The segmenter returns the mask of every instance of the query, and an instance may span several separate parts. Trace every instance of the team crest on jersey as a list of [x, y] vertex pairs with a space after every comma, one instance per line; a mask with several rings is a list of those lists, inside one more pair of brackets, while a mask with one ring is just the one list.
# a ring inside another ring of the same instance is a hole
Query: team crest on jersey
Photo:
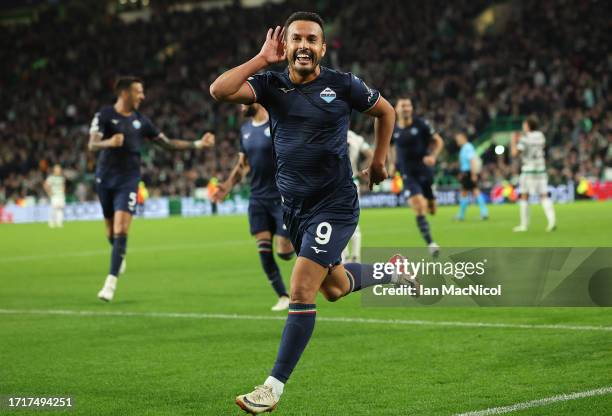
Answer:
[[270, 129], [268, 126], [264, 131], [265, 136], [270, 137]]
[[416, 127], [412, 127], [410, 131], [410, 133], [414, 136], [418, 134], [418, 129]]
[[134, 120], [132, 123], [133, 127], [136, 129], [140, 129], [142, 125], [140, 121], [138, 120]]
[[330, 103], [335, 100], [336, 96], [336, 93], [331, 88], [327, 87], [320, 93], [320, 97], [325, 101], [328, 103]]

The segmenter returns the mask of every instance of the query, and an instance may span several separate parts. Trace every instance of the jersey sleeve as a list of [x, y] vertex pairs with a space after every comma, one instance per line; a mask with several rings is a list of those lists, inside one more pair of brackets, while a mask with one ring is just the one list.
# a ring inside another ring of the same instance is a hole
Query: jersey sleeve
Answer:
[[390, 144], [393, 145], [395, 145], [398, 138], [399, 138], [400, 134], [400, 132], [397, 126], [398, 125], [394, 126], [394, 130], [392, 136]]
[[366, 112], [375, 106], [381, 97], [380, 92], [367, 86], [361, 79], [354, 75], [349, 73], [350, 79], [349, 93], [350, 99], [350, 107], [360, 112]]
[[430, 139], [434, 136], [437, 132], [433, 125], [429, 120], [425, 119], [423, 119], [423, 122], [426, 129], [426, 131]]
[[143, 136], [147, 138], [152, 139], [158, 137], [161, 133], [161, 132], [147, 117], [143, 117]]
[[106, 112], [101, 110], [95, 114], [91, 122], [89, 132], [91, 134], [100, 134], [104, 137], [108, 137], [109, 133], [108, 128], [109, 117]]
[[253, 93], [254, 97], [254, 101], [263, 105], [265, 104], [267, 97], [267, 91], [269, 87], [270, 77], [270, 72], [266, 72], [261, 74], [256, 74], [248, 78], [246, 82], [251, 89]]

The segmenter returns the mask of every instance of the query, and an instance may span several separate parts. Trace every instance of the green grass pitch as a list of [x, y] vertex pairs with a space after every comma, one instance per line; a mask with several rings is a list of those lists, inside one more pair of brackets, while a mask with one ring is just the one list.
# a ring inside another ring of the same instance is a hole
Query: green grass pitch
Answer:
[[[62, 229], [48, 229], [45, 224], [0, 225], [0, 396], [74, 396], [75, 405], [68, 415], [240, 415], [233, 397], [264, 381], [273, 363], [285, 315], [268, 311], [275, 298], [259, 265], [255, 244], [249, 235], [246, 216], [135, 220], [128, 242], [128, 272], [121, 277], [114, 303], [104, 304], [95, 297], [106, 275], [110, 248], [103, 235], [103, 222], [70, 222]], [[502, 406], [558, 395], [612, 386], [612, 331], [562, 329], [473, 327], [330, 321], [321, 320], [283, 396], [275, 415], [447, 415]], [[612, 204], [591, 202], [556, 206], [559, 230], [545, 234], [542, 207], [532, 206], [532, 227], [528, 233], [515, 234], [510, 231], [519, 219], [517, 206], [492, 206], [489, 222], [478, 221], [476, 209], [472, 206], [464, 223], [450, 221], [457, 208], [442, 208], [430, 221], [435, 240], [443, 246], [612, 246]], [[612, 326], [612, 310], [608, 308], [362, 308], [358, 294], [332, 304], [319, 297], [317, 317], [334, 317], [525, 324], [562, 324], [580, 326]], [[361, 222], [364, 246], [421, 246], [413, 214], [407, 208], [362, 211]], [[512, 413], [519, 415], [612, 415], [612, 394], [557, 403]], [[49, 411], [3, 409], [0, 414], [39, 415]], [[280, 318], [274, 319], [222, 319], [231, 314]], [[48, 311], [91, 311], [91, 315], [57, 315]], [[279, 261], [287, 282], [292, 263]]]

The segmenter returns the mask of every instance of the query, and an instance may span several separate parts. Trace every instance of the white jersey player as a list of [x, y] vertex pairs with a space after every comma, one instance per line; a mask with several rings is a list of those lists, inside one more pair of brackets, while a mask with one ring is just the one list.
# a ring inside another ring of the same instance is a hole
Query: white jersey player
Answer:
[[[349, 130], [347, 135], [348, 151], [353, 173], [353, 179], [359, 193], [359, 178], [360, 174], [359, 165], [359, 159], [361, 155], [365, 156], [366, 162], [363, 164], [367, 166], [373, 156], [373, 151], [363, 137], [350, 130]], [[358, 224], [348, 246], [342, 251], [342, 259], [343, 263], [350, 261], [353, 262], [360, 262], [361, 248], [361, 234], [359, 225]], [[349, 251], [349, 245], [351, 249]]]
[[529, 223], [529, 206], [528, 201], [529, 195], [538, 194], [548, 223], [546, 231], [553, 231], [556, 227], [555, 213], [552, 201], [548, 196], [548, 185], [545, 161], [545, 137], [543, 133], [537, 129], [537, 120], [533, 117], [529, 117], [522, 123], [523, 135], [516, 134], [513, 136], [511, 152], [514, 158], [520, 153], [522, 162], [521, 173], [519, 183], [521, 194], [521, 198], [519, 202], [520, 208], [520, 225], [514, 227], [513, 231], [518, 232], [522, 232], [527, 231]]
[[50, 199], [51, 205], [48, 223], [50, 228], [58, 227], [62, 227], [63, 225], [65, 202], [65, 179], [62, 173], [62, 167], [57, 163], [53, 168], [53, 174], [48, 177], [47, 178], [44, 183], [44, 189]]

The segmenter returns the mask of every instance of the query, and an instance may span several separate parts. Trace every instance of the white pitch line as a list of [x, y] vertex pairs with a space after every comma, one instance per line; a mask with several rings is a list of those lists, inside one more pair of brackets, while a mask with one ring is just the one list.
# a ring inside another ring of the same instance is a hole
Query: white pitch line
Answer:
[[503, 414], [525, 409], [544, 406], [559, 402], [574, 400], [587, 397], [606, 395], [612, 393], [612, 387], [604, 387], [586, 391], [567, 394], [562, 394], [541, 399], [519, 403], [507, 406], [491, 408], [483, 410], [457, 414], [452, 416], [486, 416]]
[[[485, 328], [524, 329], [549, 330], [590, 331], [612, 331], [612, 326], [591, 326], [547, 324], [523, 324], [501, 323], [475, 322], [447, 321], [411, 320], [347, 317], [317, 317], [317, 321], [324, 322], [399, 325], [431, 326], [452, 327]], [[243, 320], [277, 321], [287, 319], [284, 315], [273, 316], [212, 313], [150, 312], [108, 311], [74, 310], [62, 310], [50, 309], [46, 310], [30, 309], [0, 309], [0, 314], [29, 315], [56, 315], [79, 316], [103, 316], [136, 317], [177, 318], [208, 319]]]

